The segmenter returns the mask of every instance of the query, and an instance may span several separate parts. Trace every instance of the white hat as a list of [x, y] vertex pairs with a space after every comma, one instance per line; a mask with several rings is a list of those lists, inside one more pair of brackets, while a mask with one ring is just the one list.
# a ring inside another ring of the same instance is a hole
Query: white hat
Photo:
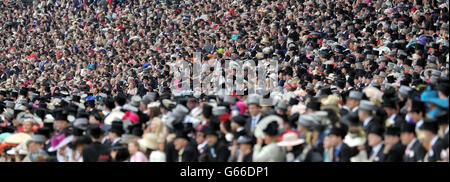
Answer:
[[283, 146], [281, 147], [288, 146], [296, 146], [304, 143], [306, 141], [303, 139], [299, 138], [297, 134], [293, 132], [289, 132], [285, 134], [284, 134], [281, 142], [277, 143], [278, 146]]

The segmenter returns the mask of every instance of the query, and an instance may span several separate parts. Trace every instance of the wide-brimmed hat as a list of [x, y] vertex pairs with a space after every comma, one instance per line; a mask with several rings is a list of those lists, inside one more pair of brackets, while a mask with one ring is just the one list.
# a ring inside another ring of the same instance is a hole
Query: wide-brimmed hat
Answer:
[[13, 134], [12, 134], [5, 138], [3, 142], [11, 144], [19, 144], [26, 141], [31, 140], [32, 138], [29, 134], [23, 133], [15, 133]]
[[298, 137], [298, 135], [294, 132], [288, 132], [283, 135], [282, 140], [282, 141], [276, 144], [279, 146], [296, 146], [305, 143], [305, 140]]
[[276, 122], [281, 126], [282, 126], [283, 120], [281, 117], [275, 115], [272, 115], [265, 117], [259, 122], [258, 123], [255, 127], [254, 134], [255, 137], [259, 137], [263, 135], [264, 131], [269, 124], [275, 121]]
[[449, 106], [449, 102], [448, 98], [439, 98], [438, 91], [434, 90], [431, 90], [431, 87], [427, 87], [427, 88], [421, 95], [421, 101], [424, 102], [430, 102], [435, 104], [439, 106], [444, 108], [448, 108]]
[[142, 136], [142, 139], [139, 139], [138, 142], [142, 148], [150, 149], [153, 150], [157, 150], [159, 147], [158, 136], [156, 134], [152, 133], [147, 133]]

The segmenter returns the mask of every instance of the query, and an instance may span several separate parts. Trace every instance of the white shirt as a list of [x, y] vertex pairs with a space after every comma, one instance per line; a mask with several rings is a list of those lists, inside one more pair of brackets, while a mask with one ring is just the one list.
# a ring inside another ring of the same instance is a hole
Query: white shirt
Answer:
[[437, 134], [431, 141], [431, 146], [435, 146], [434, 145], [437, 141], [439, 138], [439, 137]]
[[422, 120], [421, 120], [417, 122], [416, 125], [416, 129], [419, 130], [420, 130], [421, 125], [422, 126], [424, 121]]
[[[432, 148], [439, 138], [440, 137], [436, 135], [431, 141], [431, 148], [428, 153], [429, 156], [433, 156], [434, 154], [434, 152]], [[439, 152], [441, 151], [436, 151]]]
[[385, 142], [380, 142], [378, 145], [373, 148], [373, 154], [371, 155], [377, 155], [379, 151], [380, 151], [382, 146], [384, 143]]
[[368, 117], [368, 118], [364, 120], [363, 127], [366, 127], [372, 119], [372, 117]]
[[444, 132], [444, 135], [448, 134], [449, 130], [449, 128], [448, 126]]
[[111, 144], [111, 146], [115, 144], [121, 140], [120, 136], [119, 138], [116, 138]]
[[407, 146], [407, 148], [413, 149], [412, 148], [412, 147], [415, 143], [417, 140], [415, 137]]
[[359, 108], [359, 106], [357, 106], [353, 108], [352, 111], [352, 112], [356, 112]]
[[389, 124], [390, 125], [395, 124], [395, 120], [394, 120], [396, 116], [396, 114], [394, 114], [390, 116], [387, 120]]

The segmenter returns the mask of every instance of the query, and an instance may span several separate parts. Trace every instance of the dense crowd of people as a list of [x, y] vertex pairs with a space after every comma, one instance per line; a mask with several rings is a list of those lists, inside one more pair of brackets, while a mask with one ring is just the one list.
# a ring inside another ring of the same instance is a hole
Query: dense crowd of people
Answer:
[[[448, 131], [449, 49], [449, 0], [206, 0], [21, 0], [1, 0], [0, 6], [0, 161], [9, 162], [427, 162], [448, 161], [449, 151]], [[189, 90], [194, 90], [192, 78], [183, 80], [179, 70], [192, 70], [195, 54], [200, 55], [202, 84], [220, 88], [213, 92], [174, 92], [187, 82]], [[232, 80], [243, 79], [242, 85], [233, 92], [224, 93], [226, 76]], [[270, 69], [276, 71], [256, 83], [251, 81], [253, 71], [261, 73]], [[235, 63], [229, 72], [215, 67], [229, 62]], [[188, 64], [184, 67], [173, 69], [181, 60]], [[203, 79], [214, 74], [218, 79]], [[269, 66], [269, 62], [277, 62], [277, 67]]]

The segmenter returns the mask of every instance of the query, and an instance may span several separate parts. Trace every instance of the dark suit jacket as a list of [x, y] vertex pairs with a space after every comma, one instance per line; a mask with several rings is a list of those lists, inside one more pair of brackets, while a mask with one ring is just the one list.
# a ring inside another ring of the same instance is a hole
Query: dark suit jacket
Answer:
[[402, 145], [402, 144], [399, 140], [399, 142], [392, 146], [390, 150], [388, 152], [384, 157], [382, 161], [385, 162], [402, 162], [403, 160], [403, 156], [405, 152], [406, 146]]
[[182, 155], [182, 162], [194, 162], [198, 161], [198, 153], [197, 149], [196, 149], [191, 145], [187, 145], [184, 150], [184, 151]]
[[[253, 132], [251, 131], [252, 117], [249, 117], [246, 122], [245, 126], [245, 130], [246, 130], [248, 135], [251, 136], [253, 136]], [[259, 119], [256, 123], [259, 123], [263, 117], [263, 116], [261, 112], [261, 117]]]
[[427, 152], [425, 148], [424, 148], [422, 143], [418, 140], [416, 140], [416, 141], [411, 148], [411, 152], [413, 152], [412, 154], [408, 155], [404, 154], [403, 157], [403, 161], [406, 162], [414, 162], [423, 161], [425, 156]]
[[[198, 152], [195, 146], [190, 143], [184, 148], [184, 150], [182, 154], [182, 162], [197, 162], [198, 160]], [[166, 159], [167, 162], [179, 162], [178, 155], [178, 153], [179, 151], [175, 149], [173, 142], [168, 142], [165, 147]]]
[[448, 133], [446, 134], [445, 134], [443, 139], [442, 140], [444, 144], [444, 149], [448, 148], [449, 146], [449, 137]]
[[[209, 162], [227, 162], [228, 158], [229, 158], [230, 152], [228, 149], [228, 148], [223, 142], [219, 141], [213, 146], [211, 148], [210, 146], [206, 146], [204, 153], [208, 153], [210, 156], [211, 161]], [[214, 156], [211, 152], [213, 148], [214, 150], [215, 155]]]
[[106, 161], [110, 159], [109, 152], [109, 147], [99, 142], [93, 142], [84, 148], [82, 152], [83, 161], [86, 162], [91, 162]]
[[350, 159], [353, 155], [353, 151], [347, 144], [343, 143], [342, 142], [342, 146], [338, 154], [336, 156], [336, 151], [333, 155], [333, 162], [350, 162]]
[[440, 138], [439, 137], [432, 147], [433, 153], [432, 153], [433, 155], [432, 156], [429, 150], [428, 153], [428, 162], [435, 162], [439, 160], [441, 160], [441, 151], [445, 149], [444, 147], [444, 143], [442, 139]]
[[[372, 162], [383, 162], [383, 158], [385, 157], [383, 152], [384, 150], [384, 146], [385, 148], [384, 143], [378, 152], [376, 156], [373, 160]], [[369, 155], [368, 157], [370, 158], [371, 156]]]

